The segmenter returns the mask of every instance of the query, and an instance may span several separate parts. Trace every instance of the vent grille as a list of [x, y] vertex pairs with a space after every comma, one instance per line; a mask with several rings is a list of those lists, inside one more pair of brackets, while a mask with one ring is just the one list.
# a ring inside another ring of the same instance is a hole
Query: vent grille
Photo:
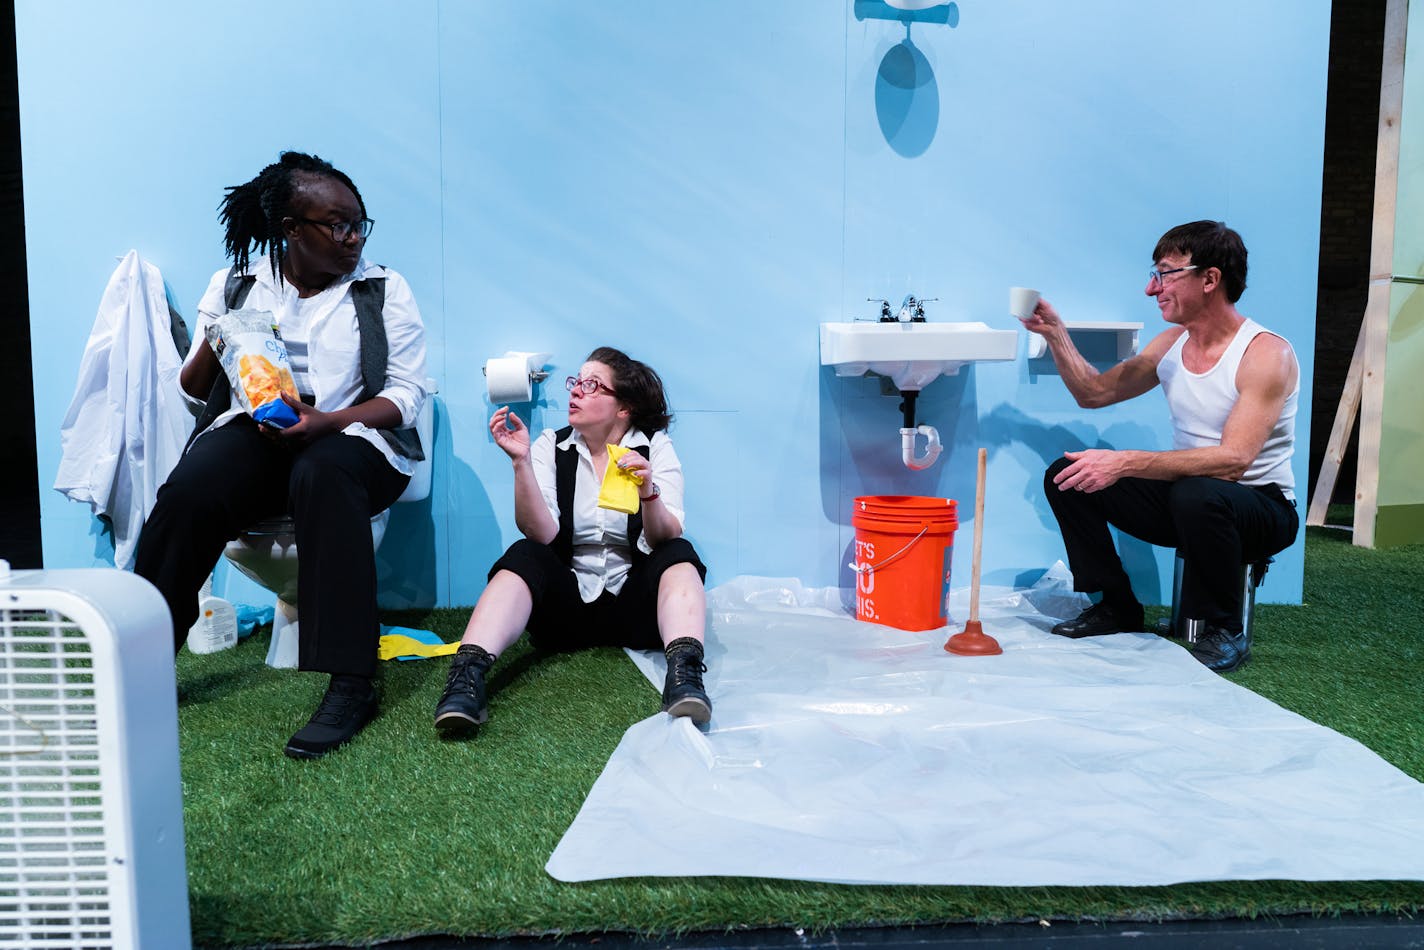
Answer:
[[93, 657], [88, 640], [79, 626], [52, 610], [0, 610], [0, 947], [55, 948], [91, 948], [101, 950], [114, 947], [108, 848], [105, 833]]

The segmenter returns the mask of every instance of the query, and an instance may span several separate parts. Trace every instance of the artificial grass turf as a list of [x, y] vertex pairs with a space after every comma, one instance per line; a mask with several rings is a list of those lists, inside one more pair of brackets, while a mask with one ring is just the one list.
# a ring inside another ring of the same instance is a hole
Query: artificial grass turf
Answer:
[[[1137, 919], [1418, 911], [1424, 908], [1424, 882], [1229, 881], [1154, 887], [1038, 888], [853, 886], [743, 878], [652, 878], [563, 885], [544, 874], [544, 864], [627, 727], [657, 710], [658, 694], [618, 650], [535, 659], [522, 643], [501, 658], [492, 678], [491, 718], [473, 741], [440, 741], [430, 724], [446, 666], [441, 660], [383, 664], [383, 713], [351, 746], [318, 762], [293, 762], [280, 753], [285, 740], [308, 716], [324, 688], [324, 677], [265, 668], [266, 637], [260, 633], [230, 652], [179, 660], [180, 722], [190, 896], [195, 944], [207, 946], [366, 942], [428, 933], [497, 935], [628, 930], [647, 933], [787, 925], [812, 929], [889, 924], [1046, 919]], [[1424, 730], [1417, 704], [1424, 673], [1418, 630], [1424, 545], [1378, 551], [1353, 548], [1341, 532], [1308, 529], [1304, 606], [1258, 605], [1252, 663], [1229, 678], [1363, 743], [1417, 779], [1424, 778]], [[433, 629], [448, 641], [460, 636], [467, 610], [393, 614], [391, 621]], [[668, 847], [698, 828], [668, 827]]]

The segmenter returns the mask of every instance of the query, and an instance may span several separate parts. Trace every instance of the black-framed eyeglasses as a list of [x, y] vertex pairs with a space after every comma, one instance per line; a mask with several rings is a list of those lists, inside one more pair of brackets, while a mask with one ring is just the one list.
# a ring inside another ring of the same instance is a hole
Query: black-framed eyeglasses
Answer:
[[366, 239], [374, 228], [374, 219], [364, 218], [354, 221], [327, 222], [294, 215], [293, 219], [320, 227], [328, 228], [334, 242], [343, 244], [354, 232], [359, 238]]
[[1182, 272], [1192, 271], [1198, 269], [1198, 265], [1188, 265], [1166, 270], [1159, 270], [1155, 266], [1149, 269], [1148, 282], [1149, 286], [1155, 282], [1165, 285], [1166, 277], [1170, 275]]
[[595, 378], [582, 378], [570, 376], [565, 381], [566, 389], [572, 393], [576, 387], [585, 395], [589, 395], [600, 389], [617, 399], [619, 395], [617, 391]]

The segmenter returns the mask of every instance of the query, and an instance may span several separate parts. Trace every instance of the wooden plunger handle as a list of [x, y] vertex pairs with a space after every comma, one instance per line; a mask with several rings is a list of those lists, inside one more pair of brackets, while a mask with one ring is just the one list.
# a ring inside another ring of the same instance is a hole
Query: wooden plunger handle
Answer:
[[978, 453], [973, 552], [972, 563], [969, 620], [975, 621], [979, 620], [979, 596], [981, 564], [987, 450], [981, 447]]

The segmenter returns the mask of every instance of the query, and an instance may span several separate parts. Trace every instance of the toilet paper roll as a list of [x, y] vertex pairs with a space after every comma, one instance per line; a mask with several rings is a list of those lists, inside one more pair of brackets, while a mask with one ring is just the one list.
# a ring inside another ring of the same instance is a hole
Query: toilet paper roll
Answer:
[[532, 383], [530, 379], [528, 361], [526, 357], [501, 357], [488, 360], [485, 369], [488, 396], [493, 405], [528, 402], [532, 399]]

